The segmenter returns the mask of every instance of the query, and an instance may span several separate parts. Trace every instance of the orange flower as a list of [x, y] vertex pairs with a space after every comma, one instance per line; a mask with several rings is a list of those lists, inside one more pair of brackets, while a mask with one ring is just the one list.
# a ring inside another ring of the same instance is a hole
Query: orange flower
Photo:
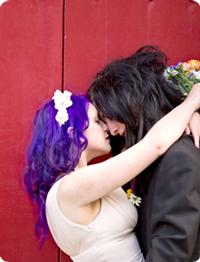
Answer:
[[198, 60], [189, 60], [188, 63], [190, 65], [190, 69], [193, 70], [197, 70], [195, 71], [200, 70], [200, 61]]

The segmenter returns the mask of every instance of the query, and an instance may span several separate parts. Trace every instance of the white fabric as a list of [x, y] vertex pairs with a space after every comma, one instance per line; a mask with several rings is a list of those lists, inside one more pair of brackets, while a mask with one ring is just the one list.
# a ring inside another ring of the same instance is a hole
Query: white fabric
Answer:
[[101, 208], [99, 214], [91, 224], [86, 226], [74, 223], [65, 217], [58, 205], [57, 198], [57, 190], [60, 180], [53, 185], [48, 194], [46, 202], [46, 214], [49, 227], [53, 237], [58, 246], [76, 262], [131, 262], [143, 262], [144, 260], [136, 237], [133, 231], [137, 223], [138, 216], [135, 206], [128, 200], [124, 191], [120, 188], [107, 196], [102, 198], [101, 203]]

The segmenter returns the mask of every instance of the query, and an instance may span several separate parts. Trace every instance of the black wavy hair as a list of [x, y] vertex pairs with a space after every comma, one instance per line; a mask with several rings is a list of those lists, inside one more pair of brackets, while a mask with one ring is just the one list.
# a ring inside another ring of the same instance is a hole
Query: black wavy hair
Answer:
[[138, 50], [132, 55], [128, 57], [116, 60], [106, 65], [104, 69], [97, 73], [96, 77], [90, 86], [88, 92], [89, 97], [91, 101], [97, 108], [100, 113], [105, 117], [119, 121], [125, 124], [126, 128], [125, 139], [125, 147], [128, 148], [142, 139], [149, 130], [160, 118], [166, 114], [176, 106], [182, 102], [182, 94], [177, 86], [165, 79], [163, 72], [167, 65], [167, 56], [158, 47], [152, 46], [144, 46]]

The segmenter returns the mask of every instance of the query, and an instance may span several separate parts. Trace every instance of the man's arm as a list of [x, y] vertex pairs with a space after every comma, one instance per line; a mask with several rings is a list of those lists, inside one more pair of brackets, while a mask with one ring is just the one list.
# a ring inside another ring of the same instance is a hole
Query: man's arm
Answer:
[[193, 152], [199, 149], [191, 149], [191, 141], [183, 139], [177, 143], [182, 143], [175, 150], [171, 149], [169, 151], [163, 158], [158, 168], [155, 188], [153, 199], [152, 214], [149, 225], [151, 229], [151, 247], [147, 253], [146, 262], [172, 262], [191, 262], [199, 232], [200, 218], [200, 157], [199, 152]]

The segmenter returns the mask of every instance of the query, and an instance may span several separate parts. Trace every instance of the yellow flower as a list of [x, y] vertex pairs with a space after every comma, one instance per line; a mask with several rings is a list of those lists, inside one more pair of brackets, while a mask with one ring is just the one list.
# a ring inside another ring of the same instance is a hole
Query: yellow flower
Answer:
[[127, 196], [130, 197], [132, 193], [132, 189], [128, 189], [127, 192]]

